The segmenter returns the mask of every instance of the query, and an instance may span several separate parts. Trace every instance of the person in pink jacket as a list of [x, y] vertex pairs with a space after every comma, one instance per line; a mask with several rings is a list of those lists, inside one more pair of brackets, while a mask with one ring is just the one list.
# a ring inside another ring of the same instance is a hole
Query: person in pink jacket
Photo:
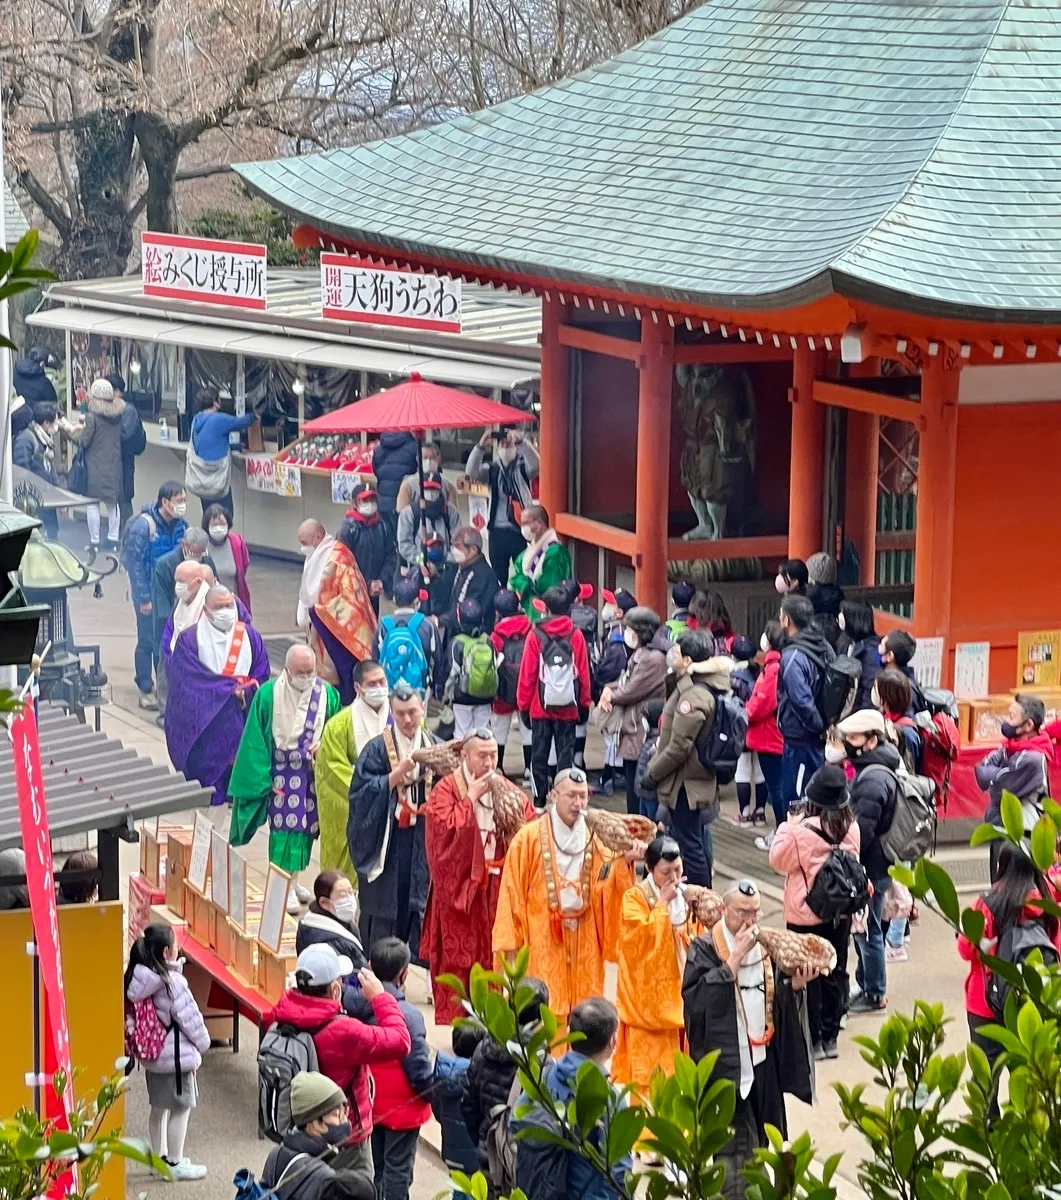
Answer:
[[153, 1151], [169, 1165], [174, 1181], [201, 1180], [207, 1173], [206, 1167], [192, 1162], [183, 1152], [191, 1111], [196, 1107], [197, 1093], [196, 1073], [211, 1042], [202, 1015], [181, 972], [172, 927], [164, 924], [149, 924], [132, 947], [124, 978], [125, 996], [130, 1006], [150, 999], [162, 1025], [167, 1031], [160, 1055], [144, 1064], [149, 1102], [149, 1137]]
[[782, 822], [777, 828], [769, 853], [770, 866], [785, 877], [783, 913], [789, 931], [814, 934], [827, 939], [836, 949], [837, 961], [832, 973], [809, 981], [807, 995], [810, 1030], [816, 1059], [838, 1057], [837, 1040], [848, 997], [847, 959], [852, 919], [845, 917], [825, 925], [806, 903], [816, 875], [836, 846], [858, 858], [860, 845], [859, 827], [852, 814], [846, 778], [842, 767], [828, 763], [817, 770], [806, 787], [807, 815]]
[[[781, 782], [781, 766], [784, 743], [777, 725], [777, 685], [784, 634], [778, 621], [772, 620], [767, 623], [761, 638], [760, 647], [765, 656], [763, 667], [756, 679], [752, 693], [746, 704], [748, 723], [746, 750], [754, 752], [765, 781], [775, 819], [775, 827], [779, 827], [785, 821], [785, 808]], [[761, 848], [769, 848], [769, 842], [763, 838]]]

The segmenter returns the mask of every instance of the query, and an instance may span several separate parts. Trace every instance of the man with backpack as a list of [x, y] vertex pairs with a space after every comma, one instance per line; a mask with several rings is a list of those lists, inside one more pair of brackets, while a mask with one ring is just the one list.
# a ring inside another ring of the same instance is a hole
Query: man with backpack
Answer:
[[781, 785], [785, 811], [801, 799], [811, 776], [825, 761], [824, 744], [827, 728], [841, 713], [825, 713], [822, 697], [827, 667], [836, 655], [819, 629], [813, 623], [814, 611], [810, 601], [804, 596], [794, 593], [784, 596], [778, 618], [787, 638], [782, 654], [777, 689], [777, 725], [784, 742]]
[[[662, 725], [656, 752], [648, 765], [648, 778], [656, 784], [657, 800], [670, 811], [670, 832], [678, 843], [688, 883], [711, 887], [712, 878], [709, 825], [717, 818], [720, 805], [720, 783], [732, 783], [744, 738], [729, 738], [744, 710], [729, 688], [733, 659], [714, 655], [714, 640], [707, 630], [687, 630], [677, 641], [681, 658], [674, 664], [678, 682], [663, 710]], [[727, 734], [725, 742], [713, 735]], [[720, 747], [724, 747], [728, 757], [723, 759]]]
[[526, 637], [517, 688], [517, 705], [521, 713], [528, 714], [531, 728], [531, 764], [535, 807], [543, 810], [550, 787], [550, 750], [555, 745], [555, 772], [573, 767], [579, 708], [589, 709], [591, 689], [588, 654], [583, 634], [575, 628], [570, 615], [572, 599], [569, 589], [558, 584], [547, 589], [542, 599], [545, 615]]
[[448, 632], [453, 632], [458, 626], [458, 609], [469, 601], [474, 601], [482, 612], [480, 625], [483, 633], [492, 631], [495, 618], [493, 604], [494, 595], [497, 589], [497, 577], [493, 568], [483, 555], [483, 539], [478, 530], [470, 526], [461, 526], [453, 534], [451, 555], [456, 566], [453, 576], [452, 591], [447, 609], [440, 617], [440, 625]]
[[401, 682], [416, 689], [424, 698], [431, 694], [435, 679], [441, 675], [441, 639], [436, 624], [419, 610], [426, 595], [421, 590], [418, 576], [413, 575], [396, 581], [394, 588], [395, 610], [381, 619], [373, 644], [372, 657], [383, 666], [389, 688], [393, 689]]
[[[498, 678], [498, 690], [491, 706], [492, 711], [491, 726], [498, 745], [500, 769], [504, 772], [504, 754], [512, 724], [513, 714], [518, 716], [517, 695], [519, 674], [525, 642], [531, 626], [530, 620], [522, 610], [518, 596], [506, 587], [497, 592], [494, 598], [496, 621], [489, 639], [496, 655]], [[516, 719], [522, 745], [524, 770], [523, 780], [525, 787], [531, 783], [531, 730], [528, 724]]]
[[294, 1080], [299, 1071], [318, 1071], [336, 1084], [349, 1106], [350, 1123], [332, 1166], [363, 1172], [373, 1178], [371, 1139], [373, 1126], [370, 1067], [373, 1063], [398, 1062], [411, 1051], [411, 1037], [397, 1000], [387, 992], [373, 972], [366, 968], [356, 973], [363, 995], [371, 1005], [377, 1024], [370, 1025], [342, 1013], [343, 978], [354, 973], [350, 959], [340, 956], [327, 943], [315, 943], [301, 952], [295, 970], [296, 989], [286, 991], [265, 1023], [266, 1030], [259, 1047], [259, 1123], [265, 1134], [279, 1141], [289, 1132], [295, 1119]]
[[492, 702], [498, 691], [498, 673], [494, 649], [483, 627], [482, 611], [477, 600], [469, 599], [458, 606], [456, 613], [457, 632], [451, 640], [449, 650], [449, 669], [442, 702], [452, 706], [455, 738], [462, 738], [475, 728], [489, 728]]

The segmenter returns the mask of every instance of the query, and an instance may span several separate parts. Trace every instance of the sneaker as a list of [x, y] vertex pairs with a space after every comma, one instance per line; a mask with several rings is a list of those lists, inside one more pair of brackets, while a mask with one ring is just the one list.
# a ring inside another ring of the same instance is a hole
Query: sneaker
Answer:
[[154, 690], [147, 692], [139, 692], [138, 703], [140, 709], [148, 711], [158, 711], [158, 701]]
[[883, 1013], [887, 1007], [887, 997], [873, 998], [861, 992], [850, 1004], [848, 1011], [850, 1015], [866, 1015], [871, 1014], [878, 1015]]
[[900, 963], [909, 961], [909, 955], [905, 945], [898, 947], [894, 947], [887, 943], [885, 950], [885, 958], [887, 963]]
[[613, 796], [614, 792], [614, 784], [611, 779], [603, 784], [599, 783], [592, 786], [589, 792], [593, 795], [609, 797]]
[[764, 836], [759, 836], [754, 839], [754, 843], [756, 848], [764, 852], [768, 852], [772, 844], [774, 834], [772, 832]]
[[822, 1045], [825, 1059], [834, 1060], [839, 1058], [838, 1044], [836, 1039], [824, 1039]]
[[813, 1057], [815, 1061], [823, 1061], [826, 1057], [824, 1046], [822, 1043], [816, 1043], [813, 1047]]
[[761, 827], [765, 828], [766, 824], [766, 815], [765, 810], [758, 810], [753, 813], [753, 824], [757, 827]]
[[525, 788], [527, 788], [531, 786], [533, 782], [532, 772], [528, 769], [525, 770], [522, 777], [522, 783]]
[[738, 813], [731, 818], [733, 825], [744, 828], [751, 828], [753, 824], [753, 818], [749, 815], [742, 813]]
[[207, 1174], [207, 1166], [193, 1163], [189, 1158], [183, 1157], [178, 1163], [170, 1165], [171, 1176], [173, 1181], [194, 1181], [203, 1179]]
[[294, 892], [301, 904], [309, 904], [314, 898], [314, 894], [298, 882], [293, 885]]
[[296, 916], [301, 915], [302, 904], [297, 895], [296, 891], [292, 887], [289, 891], [286, 904], [286, 910], [289, 915]]

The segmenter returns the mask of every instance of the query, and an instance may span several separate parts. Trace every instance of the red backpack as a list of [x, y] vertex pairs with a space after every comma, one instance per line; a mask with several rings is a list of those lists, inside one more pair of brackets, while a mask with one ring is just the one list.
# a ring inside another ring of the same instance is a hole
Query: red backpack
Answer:
[[924, 689], [923, 694], [926, 708], [916, 714], [915, 721], [922, 743], [922, 773], [936, 784], [937, 805], [946, 813], [952, 765], [958, 759], [961, 747], [961, 740], [956, 721], [957, 713], [956, 701], [952, 693], [943, 689]]

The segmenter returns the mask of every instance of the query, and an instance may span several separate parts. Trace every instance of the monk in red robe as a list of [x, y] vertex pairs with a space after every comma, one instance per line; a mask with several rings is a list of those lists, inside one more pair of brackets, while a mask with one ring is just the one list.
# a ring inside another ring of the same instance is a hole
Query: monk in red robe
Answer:
[[[464, 741], [461, 768], [434, 785], [426, 807], [426, 852], [431, 881], [420, 952], [429, 962], [433, 981], [443, 974], [457, 975], [467, 986], [471, 965], [478, 962], [488, 969], [493, 968], [492, 934], [507, 843], [495, 827], [489, 781], [498, 764], [498, 746], [491, 732], [480, 728]], [[438, 1025], [450, 1025], [455, 1017], [464, 1015], [458, 996], [446, 986], [434, 984], [435, 1019]], [[536, 814], [528, 798], [524, 797], [525, 818], [532, 821]]]

